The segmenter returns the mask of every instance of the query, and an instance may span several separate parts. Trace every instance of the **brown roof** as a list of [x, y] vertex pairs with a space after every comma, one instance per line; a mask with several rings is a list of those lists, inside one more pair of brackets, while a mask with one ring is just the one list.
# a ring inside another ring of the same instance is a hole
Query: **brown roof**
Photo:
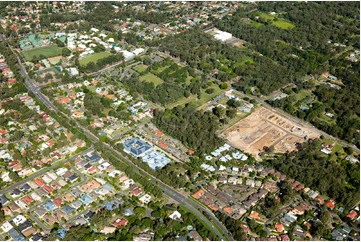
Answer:
[[201, 189], [199, 190], [192, 195], [193, 198], [198, 199], [204, 195], [205, 194], [205, 190], [203, 189]]
[[208, 207], [212, 209], [214, 211], [218, 211], [219, 210], [217, 206], [214, 204], [209, 204]]
[[160, 137], [164, 135], [164, 133], [162, 131], [158, 130], [154, 130], [154, 133], [159, 136], [160, 136]]
[[33, 227], [31, 227], [27, 229], [22, 232], [22, 234], [26, 237], [27, 237], [36, 233], [38, 231]]
[[223, 211], [230, 215], [231, 214], [233, 213], [233, 209], [230, 207], [226, 207], [222, 209], [225, 210]]

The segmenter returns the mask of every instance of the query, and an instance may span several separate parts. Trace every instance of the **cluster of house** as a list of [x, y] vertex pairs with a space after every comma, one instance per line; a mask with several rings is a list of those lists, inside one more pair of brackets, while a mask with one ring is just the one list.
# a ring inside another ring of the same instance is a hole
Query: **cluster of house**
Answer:
[[[40, 109], [40, 106], [35, 104], [34, 99], [27, 95], [27, 93], [15, 95], [15, 98], [10, 98], [0, 102], [0, 109], [2, 106], [2, 102], [11, 102], [17, 99], [19, 99], [30, 109], [34, 110], [40, 118], [39, 120], [34, 120], [34, 117], [30, 118], [18, 118], [22, 116], [18, 111], [1, 109], [0, 112], [3, 118], [7, 118], [7, 122], [5, 126], [0, 127], [0, 141], [4, 149], [0, 150], [0, 158], [6, 162], [6, 167], [8, 171], [3, 171], [1, 174], [1, 178], [6, 182], [11, 182], [9, 175], [9, 171], [15, 172], [21, 177], [27, 176], [36, 171], [35, 167], [41, 167], [45, 164], [49, 164], [55, 159], [59, 159], [64, 155], [73, 153], [79, 148], [85, 146], [85, 142], [81, 140], [76, 140], [71, 143], [71, 134], [54, 119], [46, 113]], [[57, 138], [64, 133], [68, 141], [67, 145], [59, 147]], [[23, 163], [20, 158], [14, 159], [15, 155], [15, 152], [19, 152], [21, 156], [27, 157], [27, 162]], [[16, 142], [12, 141], [14, 136], [18, 134], [20, 131], [22, 136], [20, 139], [16, 138]], [[45, 149], [49, 150], [48, 155], [44, 155], [44, 151]], [[8, 114], [16, 114], [14, 115], [8, 116]], [[39, 154], [43, 154], [40, 159]]]
[[[281, 213], [276, 221], [280, 221], [271, 225], [270, 229], [280, 235], [270, 239], [286, 240], [289, 239], [288, 233], [292, 233], [295, 237], [306, 239], [306, 238], [313, 239], [309, 232], [310, 228], [306, 230], [297, 225], [292, 232], [286, 229], [302, 215], [307, 211], [316, 209], [315, 205], [311, 205], [310, 201], [314, 201], [321, 206], [324, 205], [332, 211], [335, 207], [335, 201], [332, 199], [325, 200], [317, 191], [314, 191], [295, 180], [287, 178], [281, 173], [270, 168], [266, 168], [262, 166], [252, 166], [246, 165], [241, 168], [233, 167], [218, 171], [218, 177], [216, 181], [200, 189], [191, 196], [215, 211], [220, 211], [235, 219], [240, 219], [244, 214], [250, 214], [246, 217], [263, 223], [267, 218], [252, 209], [268, 194], [275, 194], [276, 199], [279, 199], [277, 182], [282, 181], [288, 182], [296, 192], [301, 192], [309, 197], [309, 200], [304, 200], [293, 205]], [[358, 206], [355, 209], [350, 211], [347, 215], [352, 221], [358, 217]], [[247, 225], [243, 224], [241, 226], [245, 232], [251, 232]], [[307, 228], [312, 225], [308, 221], [303, 221]], [[342, 228], [336, 228], [338, 232], [342, 230]]]
[[[81, 83], [69, 83], [52, 89], [54, 92], [54, 97], [57, 102], [64, 105], [66, 109], [70, 110], [72, 118], [86, 119], [85, 113], [86, 111], [84, 104], [85, 93], [81, 91], [73, 91], [76, 89], [86, 87], [90, 90], [96, 93], [93, 95], [98, 95], [107, 98], [111, 100], [111, 108], [116, 109], [121, 105], [125, 104], [129, 113], [134, 121], [139, 121], [146, 117], [152, 117], [152, 111], [147, 103], [139, 101], [133, 100], [133, 97], [125, 90], [111, 84], [103, 85], [99, 86], [99, 83], [104, 83], [97, 80], [93, 80], [90, 82], [87, 80]], [[108, 115], [107, 117], [95, 117], [93, 122], [90, 125], [94, 128], [101, 128], [100, 135], [106, 135], [111, 138], [114, 132], [129, 125], [133, 121], [129, 120], [125, 121], [119, 119], [119, 118]], [[64, 91], [66, 92], [66, 96], [63, 96]]]
[[[20, 34], [19, 30], [22, 28], [33, 29], [40, 29], [40, 14], [44, 8], [48, 9], [50, 8], [55, 13], [59, 12], [60, 8], [64, 11], [74, 12], [78, 13], [80, 11], [84, 9], [84, 3], [77, 3], [55, 2], [34, 2], [27, 4], [20, 4], [16, 7], [9, 5], [6, 7], [8, 15], [0, 17], [0, 23], [3, 28], [8, 28], [19, 34]], [[65, 29], [69, 24], [72, 24], [72, 22], [66, 22], [61, 24], [55, 23], [50, 23], [50, 24], [59, 28]], [[17, 11], [29, 13], [26, 15], [16, 15]], [[35, 23], [35, 28], [31, 25]]]
[[159, 151], [156, 150], [152, 145], [145, 141], [139, 138], [135, 137], [129, 139], [127, 138], [123, 140], [124, 151], [138, 158], [138, 157], [142, 158], [143, 162], [146, 162], [151, 169], [156, 170], [161, 169], [171, 162], [171, 159], [166, 156], [163, 152]]
[[[19, 182], [18, 186], [8, 193], [4, 194], [0, 194], [0, 201], [3, 206], [3, 210], [6, 218], [11, 217], [4, 221], [0, 221], [1, 229], [15, 240], [25, 240], [25, 238], [36, 240], [32, 236], [40, 237], [41, 240], [45, 234], [37, 235], [38, 231], [29, 220], [24, 217], [26, 212], [30, 212], [29, 218], [36, 223], [38, 222], [31, 217], [36, 216], [43, 224], [38, 226], [51, 228], [56, 222], [68, 229], [73, 223], [74, 225], [89, 223], [93, 213], [90, 204], [104, 204], [101, 206], [96, 206], [97, 211], [102, 208], [111, 211], [125, 202], [119, 198], [116, 198], [118, 194], [124, 195], [123, 192], [128, 191], [130, 196], [138, 197], [139, 201], [143, 204], [147, 204], [152, 200], [152, 196], [146, 193], [121, 171], [117, 170], [108, 162], [103, 159], [93, 151], [89, 153], [74, 160], [74, 167], [68, 162], [62, 167], [47, 172], [27, 182]], [[124, 218], [116, 218], [112, 223], [112, 228], [126, 225], [128, 221]], [[103, 178], [104, 173], [111, 178], [118, 179], [116, 185], [112, 185]], [[133, 209], [129, 208], [124, 212], [124, 217], [134, 215]], [[67, 230], [61, 231], [57, 234], [60, 238], [64, 238]], [[110, 229], [106, 225], [105, 232]], [[83, 215], [78, 215], [81, 211]], [[71, 222], [64, 224], [69, 220]]]
[[[223, 161], [221, 162], [226, 163], [230, 161], [237, 160], [246, 161], [248, 158], [248, 156], [237, 150], [233, 150], [230, 145], [226, 144], [224, 144], [224, 145], [218, 148], [211, 152], [211, 155], [209, 155], [205, 154], [205, 160], [209, 161], [216, 160]], [[200, 167], [211, 172], [213, 172], [217, 170], [219, 171], [223, 171], [227, 168], [225, 166], [221, 165], [217, 168], [211, 165], [203, 163]], [[232, 169], [238, 169], [236, 167]], [[222, 154], [223, 152], [227, 154]]]
[[16, 216], [15, 216], [10, 220], [3, 223], [0, 227], [5, 234], [8, 234], [9, 238], [10, 238], [15, 241], [28, 241], [26, 240], [35, 241], [39, 241], [43, 239], [44, 237], [42, 233], [38, 231], [32, 223], [26, 218], [22, 215], [21, 214]]
[[[125, 46], [119, 47], [116, 40], [105, 33], [105, 32], [95, 28], [91, 28], [89, 34], [85, 33], [84, 34], [72, 33], [56, 33], [55, 36], [66, 36], [67, 40], [67, 48], [73, 51], [80, 52], [79, 58], [83, 58], [87, 56], [95, 53], [94, 48], [100, 45], [104, 47], [107, 51], [113, 49], [117, 52], [122, 52], [126, 60], [130, 60], [141, 54], [145, 51], [143, 48], [134, 49], [131, 52], [125, 49]], [[72, 56], [68, 57], [71, 58]]]
[[[211, 23], [208, 19], [211, 17], [220, 18], [227, 15], [231, 15], [239, 7], [239, 3], [214, 2], [210, 3], [204, 3], [202, 7], [195, 10], [191, 7], [192, 3], [186, 2], [182, 3], [174, 2], [165, 2], [162, 12], [174, 16], [174, 20], [158, 24], [150, 24], [137, 20], [133, 20], [129, 18], [124, 21], [118, 19], [114, 19], [113, 22], [118, 22], [119, 26], [115, 29], [124, 33], [128, 33], [131, 31], [136, 32], [137, 36], [149, 40], [159, 37], [176, 34], [177, 33], [183, 32], [192, 27], [197, 25], [203, 27], [207, 26]], [[135, 12], [139, 11], [145, 11], [145, 7], [143, 4], [131, 5], [123, 3], [124, 7], [132, 8], [130, 10]], [[157, 8], [157, 2], [153, 4], [153, 11], [160, 12]], [[118, 6], [113, 5], [115, 13], [120, 11]]]
[[15, 82], [16, 84], [16, 79], [14, 78], [14, 74], [11, 70], [9, 66], [7, 64], [6, 60], [2, 54], [0, 52], [0, 69], [2, 74], [6, 79], [7, 77], [7, 83], [10, 88]]

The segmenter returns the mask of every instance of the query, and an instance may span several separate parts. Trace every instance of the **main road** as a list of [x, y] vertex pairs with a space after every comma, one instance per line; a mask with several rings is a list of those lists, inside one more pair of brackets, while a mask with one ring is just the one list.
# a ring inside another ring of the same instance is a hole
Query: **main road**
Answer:
[[[105, 147], [109, 150], [114, 154], [114, 153], [124, 161], [131, 165], [135, 170], [137, 170], [157, 184], [158, 187], [168, 196], [172, 198], [176, 201], [183, 205], [192, 212], [201, 220], [205, 223], [211, 228], [213, 228], [213, 232], [222, 240], [233, 240], [232, 236], [225, 227], [215, 216], [211, 211], [202, 207], [196, 203], [173, 188], [169, 186], [140, 168], [135, 164], [128, 159], [126, 159], [123, 155], [108, 144], [104, 143]], [[48, 108], [57, 113], [65, 115], [56, 108], [45, 96], [45, 95], [41, 93], [39, 89], [29, 77], [25, 69], [21, 64], [20, 60], [18, 60], [21, 72], [25, 79], [25, 85], [29, 92], [33, 92], [36, 97]], [[83, 127], [81, 126], [75, 121], [77, 128], [83, 131], [83, 133], [95, 143], [99, 141], [99, 138]], [[200, 212], [198, 211], [200, 210], [208, 214], [211, 219], [213, 223]]]

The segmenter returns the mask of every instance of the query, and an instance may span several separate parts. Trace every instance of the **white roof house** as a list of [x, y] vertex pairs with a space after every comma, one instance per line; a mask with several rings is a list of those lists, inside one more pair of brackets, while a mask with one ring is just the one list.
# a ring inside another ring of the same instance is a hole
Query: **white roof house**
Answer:
[[131, 53], [135, 53], [133, 54], [138, 55], [144, 52], [144, 49], [143, 48], [139, 48], [135, 50]]
[[181, 214], [177, 211], [174, 211], [169, 217], [174, 220], [177, 219], [181, 218]]
[[70, 76], [75, 76], [79, 75], [79, 70], [78, 72], [77, 68], [73, 67], [71, 68], [66, 68], [66, 69], [68, 72]]
[[7, 221], [8, 222], [3, 223], [3, 225], [1, 227], [2, 230], [7, 233], [9, 231], [14, 227]]
[[19, 215], [17, 216], [13, 219], [13, 223], [14, 222], [16, 226], [18, 226], [26, 221], [26, 219], [23, 215]]

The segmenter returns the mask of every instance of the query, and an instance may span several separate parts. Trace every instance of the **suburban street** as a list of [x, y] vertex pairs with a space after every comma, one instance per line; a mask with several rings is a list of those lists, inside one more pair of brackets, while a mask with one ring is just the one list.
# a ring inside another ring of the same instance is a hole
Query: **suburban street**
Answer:
[[43, 175], [49, 171], [53, 170], [56, 167], [76, 158], [85, 154], [89, 152], [94, 151], [94, 148], [92, 147], [86, 150], [79, 153], [67, 159], [56, 162], [52, 165], [49, 167], [43, 169], [38, 172], [34, 173], [28, 177], [19, 182], [9, 186], [1, 190], [0, 191], [1, 194], [4, 194], [24, 184], [29, 181], [30, 181], [39, 176]]
[[[105, 146], [112, 152], [118, 155], [118, 159], [119, 158], [128, 163], [132, 166], [137, 170], [141, 171], [142, 175], [146, 176], [153, 180], [164, 193], [178, 202], [182, 204], [199, 218], [212, 228], [214, 228], [214, 226], [219, 227], [213, 230], [221, 240], [234, 240], [230, 234], [223, 224], [219, 221], [211, 211], [203, 208], [188, 198], [184, 196], [173, 188], [170, 187], [137, 166], [128, 159], [124, 158], [121, 153], [117, 151], [108, 144], [104, 143]], [[29, 92], [33, 92], [40, 101], [43, 102], [46, 107], [54, 111], [54, 112], [61, 113], [39, 90], [35, 85], [33, 80], [30, 79], [24, 67], [19, 63], [22, 73], [26, 80], [26, 86]], [[94, 142], [94, 143], [99, 141], [99, 138], [83, 127], [82, 127], [76, 122], [77, 128], [82, 130], [84, 134]], [[213, 223], [210, 221], [201, 213], [197, 210], [205, 211], [211, 218]], [[223, 232], [227, 237], [225, 238], [218, 230], [224, 231]]]

